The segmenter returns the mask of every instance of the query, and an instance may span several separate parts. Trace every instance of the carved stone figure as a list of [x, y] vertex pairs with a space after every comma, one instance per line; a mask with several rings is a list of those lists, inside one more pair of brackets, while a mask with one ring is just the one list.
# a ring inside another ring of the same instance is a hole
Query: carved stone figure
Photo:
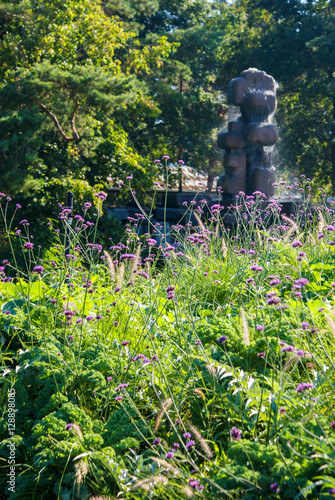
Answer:
[[274, 194], [272, 185], [275, 179], [275, 170], [271, 163], [271, 155], [264, 150], [264, 146], [272, 146], [278, 139], [277, 126], [270, 122], [277, 105], [276, 92], [276, 83], [273, 77], [255, 68], [251, 68], [244, 71], [236, 78], [231, 81], [228, 88], [228, 105], [238, 106], [240, 110], [240, 116], [236, 119], [228, 122], [228, 131], [219, 133], [218, 138], [218, 147], [225, 150], [224, 159], [225, 174], [219, 178], [218, 185], [226, 195], [235, 195], [242, 191], [249, 195], [255, 191], [261, 191], [268, 197]]

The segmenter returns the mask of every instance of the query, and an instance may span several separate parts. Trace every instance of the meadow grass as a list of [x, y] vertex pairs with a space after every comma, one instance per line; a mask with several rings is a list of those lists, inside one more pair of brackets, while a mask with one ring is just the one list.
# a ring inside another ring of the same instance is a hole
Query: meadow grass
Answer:
[[[334, 257], [335, 211], [321, 193], [319, 206], [311, 208], [308, 182], [303, 177], [291, 187], [283, 183], [278, 186], [278, 198], [267, 204], [260, 192], [248, 197], [241, 193], [228, 212], [235, 222], [230, 226], [224, 223], [228, 215], [219, 203], [209, 208], [204, 200], [189, 204], [188, 211], [194, 223], [172, 226], [168, 245], [162, 227], [149, 221], [149, 232], [139, 238], [138, 228], [146, 214], [141, 212], [127, 226], [127, 240], [105, 249], [95, 242], [96, 226], [87, 223], [87, 214], [94, 209], [98, 220], [105, 193], [97, 193], [98, 206], [79, 207], [75, 215], [60, 207], [59, 220], [49, 224], [59, 242], [50, 250], [36, 248], [28, 221], [5, 220], [9, 201], [3, 196], [1, 208], [8, 239], [20, 238], [26, 268], [17, 269], [14, 260], [2, 263], [0, 291], [1, 309], [2, 377], [1, 466], [4, 473], [8, 469], [8, 445], [15, 445], [16, 492], [10, 491], [4, 474], [1, 485], [9, 499], [139, 499], [228, 498], [245, 500], [275, 498], [332, 498], [335, 494], [335, 262]], [[301, 196], [295, 213], [283, 215], [280, 200], [294, 191]], [[15, 436], [9, 435], [7, 395], [15, 390]], [[64, 238], [68, 230], [71, 234], [71, 250], [64, 256]]]

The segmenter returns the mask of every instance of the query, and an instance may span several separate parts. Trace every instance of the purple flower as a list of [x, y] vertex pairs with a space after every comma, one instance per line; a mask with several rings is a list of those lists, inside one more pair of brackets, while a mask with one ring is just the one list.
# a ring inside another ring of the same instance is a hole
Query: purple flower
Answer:
[[193, 440], [189, 440], [191, 441], [186, 442], [186, 448], [189, 449], [191, 449], [194, 445], [195, 447], [195, 441]]
[[190, 439], [192, 437], [191, 433], [187, 431], [187, 433], [186, 431], [183, 435], [184, 438], [186, 438]]
[[204, 489], [204, 486], [200, 484], [198, 480], [194, 478], [191, 478], [189, 481], [189, 486], [194, 489], [196, 490], [200, 490], [200, 491]]
[[134, 359], [133, 357], [133, 361], [136, 361], [141, 359], [145, 360], [147, 359], [145, 355], [143, 354], [138, 354], [137, 357], [136, 355]]
[[160, 439], [162, 438], [156, 438], [153, 442], [153, 444], [154, 446], [160, 444], [162, 440]]
[[39, 265], [37, 267], [36, 265], [33, 269], [33, 273], [40, 274], [42, 274], [44, 270], [44, 267]]
[[294, 280], [294, 284], [296, 285], [305, 286], [309, 283], [309, 280], [305, 278], [300, 278], [296, 280]]
[[128, 383], [122, 383], [124, 384], [120, 384], [116, 389], [116, 392], [118, 392], [124, 388], [127, 388], [128, 387]]
[[255, 196], [258, 196], [262, 198], [266, 198], [266, 195], [260, 191], [257, 191], [253, 192], [254, 197]]
[[281, 283], [281, 280], [279, 279], [274, 279], [272, 280], [268, 283], [272, 286], [276, 285]]
[[266, 328], [265, 327], [264, 325], [257, 325], [256, 328], [256, 330], [261, 331], [262, 331]]
[[234, 426], [230, 431], [230, 436], [231, 434], [232, 439], [238, 441], [241, 437], [242, 433], [238, 428]]
[[303, 245], [301, 241], [297, 240], [293, 242], [292, 245], [293, 248], [298, 247], [302, 247]]
[[261, 352], [257, 353], [257, 357], [265, 357], [266, 353], [265, 351], [263, 352]]
[[310, 326], [310, 324], [308, 322], [304, 321], [301, 323], [301, 325], [304, 330], [308, 330]]
[[180, 446], [180, 444], [178, 443], [174, 443], [173, 446], [173, 448], [178, 449]]
[[121, 346], [125, 346], [129, 344], [130, 342], [131, 341], [123, 340], [121, 344], [123, 345]]
[[75, 315], [76, 313], [73, 311], [69, 309], [64, 311], [64, 315], [70, 319], [70, 317]]
[[93, 315], [89, 315], [84, 318], [88, 321], [90, 321], [94, 320], [94, 316]]
[[165, 456], [165, 458], [169, 459], [173, 459], [174, 457], [174, 455], [173, 451], [169, 451]]
[[72, 423], [68, 423], [65, 427], [66, 430], [68, 430], [72, 427], [73, 427], [74, 424]]
[[123, 400], [123, 396], [119, 395], [115, 397], [115, 401], [122, 401]]
[[335, 429], [335, 421], [332, 421], [330, 424], [331, 429]]
[[275, 296], [271, 296], [267, 301], [267, 303], [268, 305], [277, 304], [282, 301], [281, 300], [280, 298]]
[[295, 350], [295, 348], [293, 346], [289, 345], [286, 346], [281, 349], [281, 352], [294, 352]]
[[224, 335], [223, 335], [217, 339], [217, 343], [221, 344], [222, 343], [226, 342], [228, 339], [229, 338]]
[[112, 376], [108, 376], [107, 378], [107, 382], [110, 382], [112, 380]]
[[279, 493], [280, 492], [280, 488], [279, 488], [277, 483], [274, 483], [270, 485], [271, 490], [275, 493]]
[[120, 258], [120, 260], [134, 260], [136, 257], [136, 255], [132, 254], [122, 254]]
[[148, 238], [146, 241], [146, 242], [150, 247], [156, 245], [157, 243], [157, 241], [156, 240], [152, 238]]
[[95, 196], [104, 201], [105, 200], [107, 199], [107, 194], [105, 192], [101, 191], [97, 193], [96, 192]]
[[171, 158], [167, 155], [163, 155], [162, 159], [164, 160], [168, 160]]
[[253, 271], [255, 271], [259, 272], [263, 270], [263, 268], [262, 267], [257, 265], [258, 264], [253, 264], [255, 265], [252, 265], [250, 269]]
[[30, 242], [28, 242], [24, 244], [23, 247], [27, 249], [32, 250], [34, 246], [34, 244]]
[[297, 393], [303, 392], [308, 389], [313, 389], [314, 387], [314, 385], [310, 383], [301, 383], [297, 386], [296, 391]]

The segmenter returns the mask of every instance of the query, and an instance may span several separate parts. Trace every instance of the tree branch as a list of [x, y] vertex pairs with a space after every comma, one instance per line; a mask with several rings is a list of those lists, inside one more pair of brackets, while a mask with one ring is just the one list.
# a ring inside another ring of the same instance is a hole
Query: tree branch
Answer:
[[40, 108], [45, 114], [51, 118], [56, 126], [57, 129], [63, 139], [67, 142], [75, 142], [79, 140], [79, 135], [76, 129], [75, 124], [75, 118], [77, 110], [79, 106], [79, 102], [76, 102], [73, 112], [71, 121], [72, 135], [73, 136], [67, 136], [64, 132], [57, 118], [46, 106], [41, 103], [40, 104]]

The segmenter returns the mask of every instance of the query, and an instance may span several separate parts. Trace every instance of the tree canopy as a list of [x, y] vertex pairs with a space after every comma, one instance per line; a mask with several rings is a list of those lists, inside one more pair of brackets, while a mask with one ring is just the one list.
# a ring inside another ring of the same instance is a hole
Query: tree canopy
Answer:
[[52, 212], [52, 207], [70, 186], [83, 197], [97, 188], [107, 187], [107, 177], [116, 181], [132, 174], [135, 188], [144, 199], [158, 172], [153, 160], [169, 153], [173, 162], [182, 159], [192, 166], [209, 172], [209, 178], [221, 170], [221, 152], [216, 149], [216, 132], [225, 125], [227, 117], [226, 94], [229, 81], [247, 67], [256, 67], [273, 75], [278, 82], [279, 107], [276, 116], [280, 131], [278, 162], [279, 172], [289, 176], [303, 173], [322, 181], [323, 186], [335, 186], [335, 141], [334, 29], [335, 1], [323, 0], [237, 0], [233, 2], [201, 0], [62, 0], [1, 0], [0, 5], [0, 163], [1, 189], [21, 200], [35, 213], [34, 207], [43, 208], [43, 217]]

